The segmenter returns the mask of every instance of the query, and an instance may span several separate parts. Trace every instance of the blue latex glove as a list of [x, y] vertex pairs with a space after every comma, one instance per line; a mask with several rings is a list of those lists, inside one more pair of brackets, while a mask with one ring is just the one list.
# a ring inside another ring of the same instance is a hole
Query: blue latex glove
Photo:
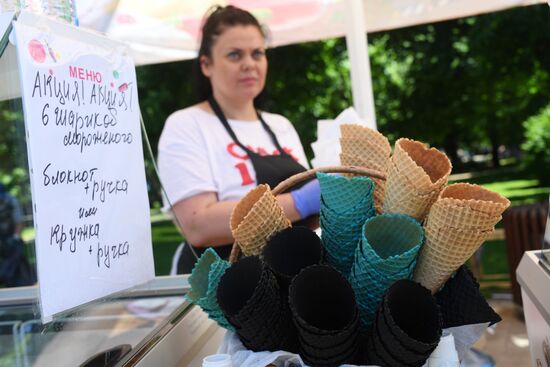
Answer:
[[309, 182], [305, 185], [297, 189], [290, 192], [294, 202], [294, 205], [300, 215], [302, 219], [314, 214], [318, 214], [320, 211], [320, 188], [319, 181], [316, 179]]

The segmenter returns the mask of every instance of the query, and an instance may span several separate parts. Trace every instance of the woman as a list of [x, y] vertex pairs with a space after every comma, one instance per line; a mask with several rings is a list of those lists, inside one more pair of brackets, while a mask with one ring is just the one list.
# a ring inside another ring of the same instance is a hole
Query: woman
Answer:
[[[228, 258], [233, 240], [229, 225], [229, 217], [238, 200], [258, 184], [266, 183], [273, 187], [283, 180], [306, 169], [307, 161], [298, 136], [290, 122], [284, 116], [258, 111], [255, 106], [255, 100], [263, 90], [268, 66], [265, 51], [265, 36], [259, 23], [250, 13], [232, 6], [214, 8], [203, 25], [201, 44], [197, 60], [200, 67], [198, 74], [198, 88], [200, 103], [174, 113], [167, 119], [159, 143], [159, 167], [161, 179], [175, 215], [188, 242], [183, 248], [178, 265], [178, 273], [190, 273], [196, 260], [194, 252], [199, 255], [211, 245], [221, 257]], [[278, 196], [278, 200], [288, 218], [294, 222], [319, 212], [319, 183], [315, 180], [298, 189]]]

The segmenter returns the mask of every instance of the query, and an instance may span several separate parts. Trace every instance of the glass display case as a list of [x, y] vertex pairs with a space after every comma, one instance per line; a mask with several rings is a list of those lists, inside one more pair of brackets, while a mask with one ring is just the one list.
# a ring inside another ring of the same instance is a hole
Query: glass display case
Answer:
[[206, 355], [215, 353], [224, 333], [201, 309], [188, 303], [182, 295], [188, 290], [187, 276], [157, 277], [154, 281], [111, 297], [83, 306], [48, 324], [42, 324], [36, 310], [37, 287], [8, 288], [0, 290], [0, 366], [80, 366], [85, 367], [102, 366], [199, 366]]

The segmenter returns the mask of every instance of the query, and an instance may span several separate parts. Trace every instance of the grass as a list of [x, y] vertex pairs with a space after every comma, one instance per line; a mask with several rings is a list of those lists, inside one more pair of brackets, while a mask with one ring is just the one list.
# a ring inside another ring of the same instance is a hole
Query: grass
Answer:
[[471, 176], [464, 179], [455, 180], [454, 182], [466, 182], [480, 185], [492, 191], [497, 192], [506, 197], [511, 201], [511, 205], [514, 206], [526, 204], [530, 204], [547, 200], [550, 193], [550, 187], [541, 186], [538, 180], [529, 176], [524, 172], [515, 167], [472, 173]]
[[177, 247], [183, 240], [182, 236], [171, 220], [163, 220], [161, 221], [156, 221], [152, 223], [153, 252], [155, 267], [155, 272], [157, 276], [164, 275], [168, 275], [170, 271], [172, 258]]

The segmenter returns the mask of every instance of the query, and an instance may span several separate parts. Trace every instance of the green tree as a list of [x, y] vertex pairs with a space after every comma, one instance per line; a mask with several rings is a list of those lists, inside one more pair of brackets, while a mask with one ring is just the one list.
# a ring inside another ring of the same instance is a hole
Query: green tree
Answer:
[[550, 185], [550, 103], [538, 114], [530, 118], [524, 123], [525, 131], [525, 142], [521, 145], [527, 155], [525, 162], [528, 169], [530, 169], [539, 180], [542, 185]]
[[[523, 133], [521, 122], [534, 113], [547, 102], [549, 91], [549, 80], [548, 48], [550, 37], [548, 30], [548, 11], [545, 5], [517, 9], [480, 16], [384, 32], [371, 36], [373, 47], [374, 90], [377, 101], [377, 112], [382, 129], [429, 142], [434, 145], [443, 147], [456, 167], [459, 163], [457, 152], [458, 148], [476, 149], [481, 145], [490, 145], [493, 155], [493, 165], [498, 166], [498, 149], [501, 144], [520, 145]], [[392, 102], [389, 109], [383, 107]]]

